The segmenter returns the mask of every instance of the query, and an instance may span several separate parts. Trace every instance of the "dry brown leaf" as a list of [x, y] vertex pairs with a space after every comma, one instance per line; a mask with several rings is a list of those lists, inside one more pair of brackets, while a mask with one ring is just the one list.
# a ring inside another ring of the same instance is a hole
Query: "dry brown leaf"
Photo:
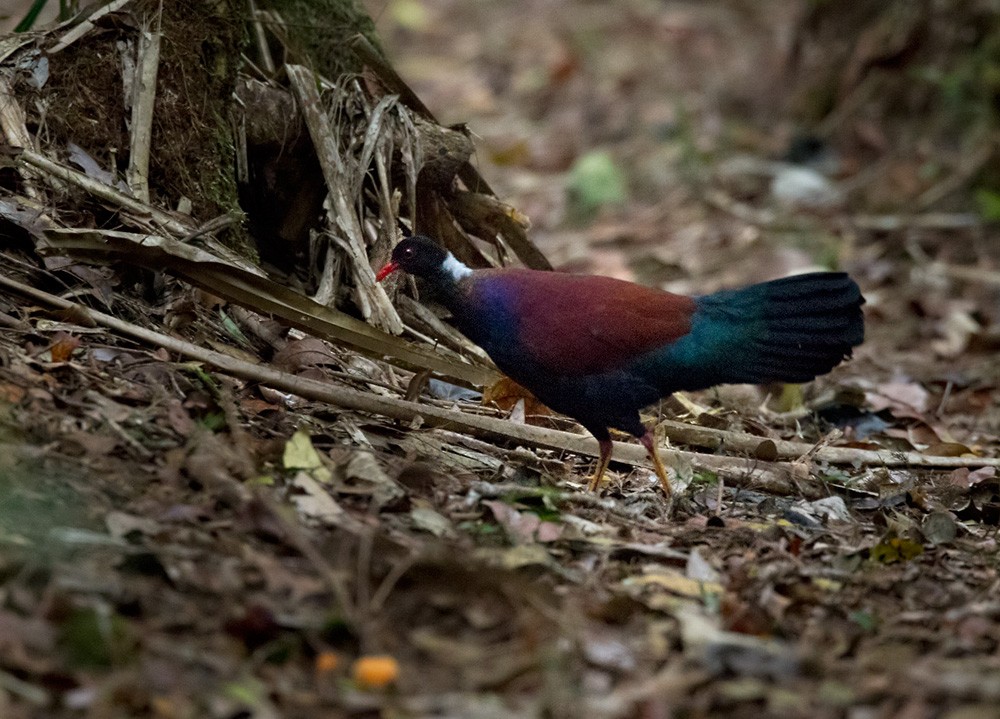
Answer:
[[510, 412], [522, 399], [524, 403], [524, 414], [527, 419], [533, 416], [548, 416], [553, 413], [543, 404], [537, 400], [531, 392], [508, 377], [502, 376], [497, 381], [485, 388], [482, 401], [484, 405], [492, 404], [504, 411]]
[[81, 344], [80, 338], [61, 331], [57, 332], [50, 347], [51, 358], [53, 362], [66, 362], [70, 360], [73, 353]]
[[339, 365], [337, 358], [326, 343], [313, 337], [306, 337], [301, 339], [289, 342], [275, 354], [272, 361], [280, 369], [294, 373], [308, 367], [331, 365]]

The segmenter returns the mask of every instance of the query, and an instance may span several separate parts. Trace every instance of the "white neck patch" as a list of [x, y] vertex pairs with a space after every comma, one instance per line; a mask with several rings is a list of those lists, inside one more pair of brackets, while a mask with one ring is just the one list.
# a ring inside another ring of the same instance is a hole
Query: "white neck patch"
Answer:
[[443, 271], [449, 275], [456, 282], [472, 274], [472, 270], [460, 261], [455, 258], [452, 253], [449, 252], [446, 257], [441, 266]]

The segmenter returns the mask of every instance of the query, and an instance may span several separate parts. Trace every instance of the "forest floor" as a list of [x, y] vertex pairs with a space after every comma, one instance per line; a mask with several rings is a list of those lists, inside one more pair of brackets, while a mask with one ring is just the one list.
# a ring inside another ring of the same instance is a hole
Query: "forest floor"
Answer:
[[[850, 361], [800, 392], [732, 386], [666, 401], [647, 416], [705, 428], [717, 447], [683, 446], [694, 452], [746, 458], [745, 471], [722, 477], [696, 462], [670, 459], [678, 496], [669, 512], [650, 470], [614, 462], [600, 500], [584, 493], [591, 458], [527, 446], [505, 445], [307, 401], [231, 377], [0, 291], [0, 716], [7, 717], [639, 717], [764, 716], [985, 719], [1000, 716], [1000, 479], [988, 459], [1000, 457], [1000, 295], [997, 227], [933, 226], [882, 211], [879, 232], [871, 231], [873, 212], [843, 205], [817, 213], [773, 210], [768, 184], [734, 188], [720, 168], [738, 151], [763, 159], [780, 155], [794, 131], [771, 92], [782, 74], [772, 48], [777, 31], [726, 4], [682, 4], [530, 3], [397, 0], [369, 7], [399, 71], [443, 122], [468, 122], [478, 141], [479, 165], [500, 196], [533, 220], [532, 237], [558, 268], [620, 276], [680, 292], [703, 293], [820, 265], [850, 271], [866, 294], [867, 339]], [[235, 328], [226, 306], [176, 283], [150, 304], [108, 270], [69, 265], [45, 283], [83, 282], [75, 298], [119, 317], [257, 362], [374, 393], [403, 397], [408, 374], [305, 338], [281, 358]], [[916, 159], [884, 163], [860, 195], [927, 192]], [[36, 271], [26, 248], [4, 247], [5, 270], [26, 278]], [[757, 480], [768, 465], [786, 469], [795, 479], [781, 492]], [[869, 450], [928, 458], [895, 465], [862, 461]], [[462, 398], [448, 403], [470, 412], [509, 414]], [[866, 165], [846, 146], [840, 161], [857, 177]], [[790, 439], [809, 449], [792, 457], [780, 442]], [[891, 134], [892, 127], [864, 127], [860, 135]]]

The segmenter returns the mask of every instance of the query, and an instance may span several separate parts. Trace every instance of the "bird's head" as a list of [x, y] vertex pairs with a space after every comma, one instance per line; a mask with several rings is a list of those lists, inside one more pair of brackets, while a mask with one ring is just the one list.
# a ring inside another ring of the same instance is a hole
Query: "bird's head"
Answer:
[[436, 279], [444, 276], [455, 282], [471, 273], [471, 270], [455, 258], [452, 254], [428, 237], [416, 235], [400, 242], [392, 252], [391, 259], [376, 275], [376, 279], [380, 282], [395, 271], [400, 270], [425, 279]]

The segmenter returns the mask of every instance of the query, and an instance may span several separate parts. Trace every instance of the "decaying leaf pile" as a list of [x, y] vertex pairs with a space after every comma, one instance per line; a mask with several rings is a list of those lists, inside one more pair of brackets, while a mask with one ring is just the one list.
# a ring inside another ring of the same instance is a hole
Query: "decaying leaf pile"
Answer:
[[[446, 0], [393, 3], [383, 34], [416, 92], [401, 82], [372, 37], [350, 35], [350, 73], [326, 78], [294, 36], [301, 0], [250, 11], [240, 3], [116, 1], [46, 32], [0, 37], [0, 234], [0, 716], [339, 717], [997, 716], [1000, 634], [998, 552], [1000, 440], [1000, 249], [992, 206], [997, 125], [968, 76], [988, 87], [988, 52], [953, 60], [969, 26], [986, 27], [979, 7], [902, 3], [840, 15], [831, 7], [653, 4], [545, 3], [527, 28], [522, 7]], [[850, 270], [867, 294], [868, 338], [853, 361], [807, 387], [731, 387], [673, 397], [652, 409], [680, 498], [669, 515], [639, 445], [618, 442], [609, 484], [600, 496], [582, 492], [596, 443], [497, 376], [486, 360], [406, 288], [391, 299], [373, 279], [402, 226], [436, 235], [469, 264], [521, 263], [610, 273], [685, 293], [706, 292], [817, 265]], [[469, 135], [438, 124], [423, 103], [473, 124], [500, 201], [471, 163]], [[936, 96], [952, 98], [919, 118], [892, 110]], [[941, 138], [967, 126], [962, 153]], [[792, 118], [815, 129], [817, 137], [794, 137]], [[194, 54], [207, 77], [187, 74]]]

